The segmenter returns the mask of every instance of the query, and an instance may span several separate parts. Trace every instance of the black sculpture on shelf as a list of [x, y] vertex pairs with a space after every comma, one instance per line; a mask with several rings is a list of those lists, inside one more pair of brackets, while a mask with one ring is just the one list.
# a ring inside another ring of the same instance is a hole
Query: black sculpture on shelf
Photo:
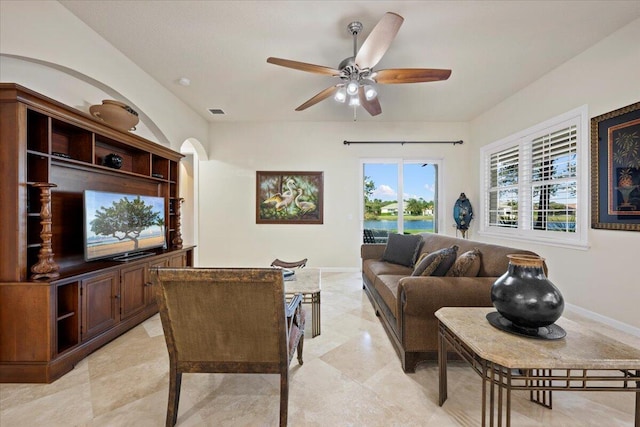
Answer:
[[123, 163], [123, 159], [120, 155], [113, 153], [106, 155], [103, 160], [103, 165], [112, 168], [116, 169], [120, 169], [122, 167]]
[[473, 218], [473, 212], [471, 204], [465, 193], [461, 193], [454, 206], [453, 213], [454, 219], [456, 223], [456, 228], [461, 231], [463, 238], [466, 238], [466, 234], [469, 227], [470, 223]]

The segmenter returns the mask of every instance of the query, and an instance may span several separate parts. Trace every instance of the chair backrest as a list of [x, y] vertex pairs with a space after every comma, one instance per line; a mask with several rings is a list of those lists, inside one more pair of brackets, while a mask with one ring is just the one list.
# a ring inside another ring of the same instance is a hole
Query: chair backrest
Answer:
[[[199, 363], [203, 366], [201, 372], [251, 372], [274, 373], [280, 372], [288, 367], [288, 355], [285, 316], [285, 297], [282, 271], [271, 268], [258, 269], [238, 268], [159, 268], [151, 270], [152, 279], [156, 286], [161, 318], [170, 358], [178, 364]], [[191, 372], [199, 372], [195, 367]]]
[[376, 243], [375, 238], [375, 237], [372, 230], [370, 229], [364, 229], [363, 232], [363, 243], [368, 244]]
[[293, 268], [303, 268], [305, 267], [308, 260], [307, 258], [302, 259], [298, 261], [290, 262], [283, 261], [277, 258], [271, 263], [271, 267], [277, 267], [290, 269]]

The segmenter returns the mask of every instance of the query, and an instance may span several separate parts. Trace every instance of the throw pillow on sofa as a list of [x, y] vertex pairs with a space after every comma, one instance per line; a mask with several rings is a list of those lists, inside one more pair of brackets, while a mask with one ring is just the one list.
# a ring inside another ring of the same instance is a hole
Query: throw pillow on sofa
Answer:
[[387, 244], [381, 260], [402, 265], [409, 267], [413, 267], [421, 245], [422, 239], [420, 235], [389, 234]]
[[481, 262], [479, 249], [475, 248], [473, 250], [465, 252], [459, 256], [446, 274], [446, 276], [453, 277], [476, 277], [479, 271]]
[[430, 253], [419, 262], [414, 269], [412, 276], [444, 276], [456, 261], [458, 246], [454, 245], [449, 248], [444, 248]]
[[427, 256], [429, 255], [429, 252], [421, 252], [417, 258], [416, 262], [415, 263], [416, 266]]

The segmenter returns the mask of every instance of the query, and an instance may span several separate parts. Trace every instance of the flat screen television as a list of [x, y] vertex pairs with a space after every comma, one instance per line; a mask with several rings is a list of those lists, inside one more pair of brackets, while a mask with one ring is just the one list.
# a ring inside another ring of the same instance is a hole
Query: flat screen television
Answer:
[[84, 255], [86, 261], [108, 258], [118, 261], [125, 261], [155, 254], [144, 250], [161, 247], [166, 248], [165, 229], [166, 220], [165, 215], [165, 199], [160, 197], [89, 190], [84, 190]]

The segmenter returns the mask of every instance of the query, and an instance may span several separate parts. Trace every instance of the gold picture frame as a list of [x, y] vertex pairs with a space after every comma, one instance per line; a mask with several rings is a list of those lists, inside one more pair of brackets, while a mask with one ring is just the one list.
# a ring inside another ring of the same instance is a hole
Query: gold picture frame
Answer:
[[598, 229], [640, 231], [640, 101], [591, 119], [591, 228]]

